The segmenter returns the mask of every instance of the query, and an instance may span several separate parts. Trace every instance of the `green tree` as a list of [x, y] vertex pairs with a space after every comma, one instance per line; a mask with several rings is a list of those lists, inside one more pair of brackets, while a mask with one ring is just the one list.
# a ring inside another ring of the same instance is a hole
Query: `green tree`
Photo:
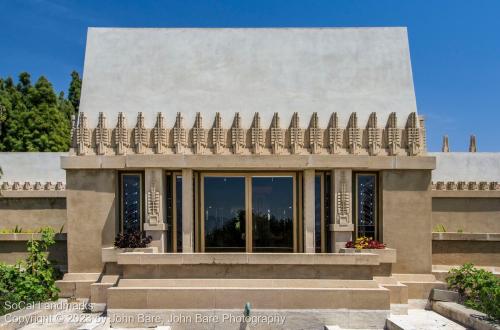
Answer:
[[71, 80], [70, 85], [68, 91], [68, 99], [71, 103], [76, 113], [79, 111], [79, 107], [82, 81], [78, 73], [79, 72], [73, 71], [71, 74]]
[[64, 99], [63, 95], [58, 98], [51, 84], [45, 77], [41, 76], [33, 86], [28, 73], [20, 73], [19, 82], [15, 88], [11, 78], [2, 81], [0, 88], [0, 104], [4, 106], [6, 114], [0, 137], [0, 151], [67, 151], [70, 145], [71, 113], [74, 113], [74, 109], [70, 102]]

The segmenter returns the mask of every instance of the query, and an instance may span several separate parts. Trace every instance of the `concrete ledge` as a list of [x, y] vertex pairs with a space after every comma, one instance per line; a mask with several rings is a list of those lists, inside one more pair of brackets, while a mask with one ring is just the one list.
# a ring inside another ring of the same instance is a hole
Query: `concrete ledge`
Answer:
[[39, 190], [41, 191], [33, 190], [26, 191], [20, 190], [19, 191], [13, 190], [1, 190], [0, 198], [66, 198], [66, 191], [64, 190], [55, 191]]
[[241, 169], [268, 169], [271, 163], [274, 169], [287, 170], [294, 170], [308, 168], [346, 168], [369, 169], [434, 169], [436, 165], [435, 157], [431, 156], [379, 156], [357, 155], [215, 155], [151, 154], [146, 155], [104, 156], [89, 155], [85, 156], [71, 156], [61, 157], [61, 168], [66, 169], [82, 169], [113, 168], [117, 169], [130, 168], [164, 168], [166, 163], [172, 169], [195, 168], [200, 170]]
[[390, 309], [390, 291], [381, 287], [373, 280], [364, 281], [342, 280], [316, 280], [262, 279], [258, 280], [250, 279], [221, 279], [157, 280], [139, 279], [135, 280], [121, 280], [116, 287], [108, 288], [108, 309], [116, 309], [207, 309], [225, 309], [242, 308], [246, 302], [250, 302], [253, 308], [268, 309], [333, 309], [340, 308], [363, 309]]
[[432, 198], [500, 198], [500, 190], [432, 190], [431, 193]]
[[479, 330], [498, 330], [499, 326], [487, 320], [487, 318], [485, 314], [475, 310], [466, 307], [457, 303], [451, 302], [432, 302], [432, 309], [436, 312], [444, 316], [469, 328]]
[[[210, 309], [206, 310], [194, 309], [175, 310], [112, 309], [108, 309], [107, 313], [111, 320], [111, 328], [137, 328], [163, 326], [178, 329], [202, 330], [211, 329], [290, 329], [324, 329], [325, 324], [336, 325], [345, 329], [383, 329], [387, 318], [391, 312], [387, 310], [364, 310], [332, 309], [276, 310], [252, 309], [251, 316], [248, 322], [240, 321], [243, 315], [242, 311], [243, 305], [237, 309], [217, 310]], [[268, 322], [251, 322], [257, 318], [268, 320]]]
[[[28, 241], [32, 239], [39, 240], [40, 240], [42, 235], [39, 233], [9, 233], [7, 234], [0, 234], [0, 241]], [[66, 241], [67, 239], [67, 234], [65, 233], [59, 233], [55, 234], [55, 240], [60, 241]]]
[[381, 249], [363, 249], [359, 251], [353, 248], [341, 248], [339, 252], [342, 253], [362, 253], [377, 254], [379, 257], [379, 262], [382, 263], [396, 263], [397, 258], [396, 249], [389, 248]]
[[430, 296], [430, 300], [435, 301], [454, 302], [458, 302], [459, 298], [458, 292], [447, 290], [433, 289]]
[[169, 288], [233, 288], [243, 287], [248, 288], [304, 288], [367, 288], [376, 289], [380, 288], [379, 283], [373, 280], [349, 280], [315, 279], [243, 279], [226, 278], [218, 279], [176, 278], [174, 279], [120, 279], [119, 284], [120, 288]]
[[157, 253], [159, 248], [155, 247], [139, 248], [125, 249], [113, 247], [104, 247], [106, 248], [102, 248], [101, 252], [102, 262], [104, 263], [113, 262], [117, 262], [117, 258], [118, 254], [127, 252], [144, 253]]
[[124, 265], [195, 265], [208, 264], [212, 265], [223, 264], [242, 264], [265, 265], [354, 265], [375, 266], [380, 264], [378, 255], [367, 253], [336, 253], [326, 254], [304, 253], [176, 253], [141, 253], [127, 252], [117, 254], [117, 263]]
[[500, 241], [500, 233], [468, 233], [446, 232], [432, 232], [432, 239], [442, 241]]

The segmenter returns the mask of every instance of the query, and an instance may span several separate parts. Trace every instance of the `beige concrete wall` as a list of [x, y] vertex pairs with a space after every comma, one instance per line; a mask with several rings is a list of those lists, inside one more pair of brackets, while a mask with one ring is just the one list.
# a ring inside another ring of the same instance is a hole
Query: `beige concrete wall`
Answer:
[[112, 170], [68, 170], [66, 174], [68, 218], [68, 269], [70, 273], [92, 273], [102, 271], [101, 250], [102, 246], [112, 246], [116, 231], [116, 200], [115, 196], [116, 184], [116, 172]]
[[[0, 240], [0, 263], [3, 262], [9, 264], [14, 264], [18, 261], [27, 257], [27, 241], [4, 241]], [[55, 245], [49, 249], [49, 258], [57, 267], [65, 268], [67, 264], [67, 255], [66, 240], [57, 240]]]
[[397, 262], [392, 269], [393, 273], [430, 273], [432, 266], [432, 254], [431, 245], [432, 241], [431, 230], [431, 197], [430, 192], [431, 170], [390, 170], [381, 172], [381, 176], [382, 238], [388, 247], [397, 249]]
[[[65, 198], [0, 198], [0, 229], [12, 229], [17, 226], [25, 230], [32, 230], [47, 226], [53, 227], [57, 233], [66, 222], [66, 202]], [[65, 232], [67, 228], [62, 229]]]
[[443, 225], [447, 232], [454, 232], [461, 230], [464, 232], [489, 233], [500, 233], [500, 198], [440, 198], [432, 197], [432, 228], [439, 224]]
[[500, 242], [496, 241], [472, 241], [468, 240], [458, 241], [440, 241], [434, 240], [432, 244], [432, 259], [433, 265], [461, 265], [465, 263], [472, 263], [478, 266], [483, 266], [500, 267]]

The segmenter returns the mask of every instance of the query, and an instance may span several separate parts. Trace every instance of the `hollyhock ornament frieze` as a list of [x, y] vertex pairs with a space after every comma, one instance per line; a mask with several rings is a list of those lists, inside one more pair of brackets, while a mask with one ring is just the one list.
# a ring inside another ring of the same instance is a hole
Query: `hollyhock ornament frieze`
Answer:
[[413, 112], [407, 119], [406, 129], [398, 128], [396, 114], [391, 113], [384, 128], [380, 126], [376, 113], [372, 113], [366, 123], [359, 123], [357, 113], [350, 114], [347, 127], [339, 127], [339, 113], [332, 113], [327, 124], [323, 129], [317, 113], [312, 113], [307, 129], [300, 126], [300, 113], [294, 113], [287, 128], [282, 128], [279, 113], [275, 113], [269, 126], [263, 125], [259, 112], [255, 113], [248, 129], [243, 128], [244, 124], [239, 113], [235, 113], [231, 127], [223, 127], [223, 121], [220, 113], [216, 113], [211, 127], [204, 127], [202, 113], [197, 113], [192, 128], [186, 128], [181, 113], [177, 113], [174, 124], [169, 128], [166, 117], [161, 113], [157, 113], [154, 127], [146, 127], [144, 113], [138, 112], [135, 125], [132, 129], [127, 128], [127, 119], [123, 113], [119, 113], [114, 128], [108, 128], [107, 117], [102, 111], [98, 116], [97, 127], [88, 127], [88, 119], [85, 113], [80, 113], [78, 120], [73, 126], [72, 134], [73, 138], [72, 155], [82, 156], [89, 155], [166, 154], [174, 154], [227, 155], [231, 154], [252, 155], [292, 155], [311, 154], [393, 156], [400, 155], [417, 156], [426, 154], [425, 131], [422, 120]]

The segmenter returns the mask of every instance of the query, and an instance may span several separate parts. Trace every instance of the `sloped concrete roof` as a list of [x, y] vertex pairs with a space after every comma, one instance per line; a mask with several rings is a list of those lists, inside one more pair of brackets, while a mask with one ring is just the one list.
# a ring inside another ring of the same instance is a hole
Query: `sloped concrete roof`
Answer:
[[436, 156], [436, 168], [432, 173], [432, 182], [442, 181], [495, 181], [500, 182], [500, 153], [496, 153], [480, 152], [476, 153], [464, 152], [451, 152], [447, 153], [437, 152], [427, 154], [430, 156]]
[[65, 171], [60, 166], [60, 156], [68, 156], [68, 153], [62, 152], [0, 152], [0, 166], [3, 172], [0, 182], [7, 182], [11, 183], [17, 181], [21, 183], [28, 181], [32, 183], [39, 181], [43, 183], [50, 181], [54, 183], [59, 182], [65, 183]]
[[406, 28], [232, 28], [228, 29], [144, 28], [88, 28], [80, 109], [88, 115], [90, 127], [96, 127], [99, 112], [106, 113], [109, 127], [115, 126], [118, 112], [124, 112], [129, 127], [134, 127], [138, 111], [144, 112], [147, 127], [153, 127], [156, 112], [165, 113], [167, 127], [173, 127], [177, 111], [183, 113], [185, 127], [193, 127], [196, 112], [202, 112], [205, 127], [210, 127], [216, 112], [221, 112], [224, 127], [230, 127], [235, 112], [241, 112], [243, 127], [249, 127], [255, 112], [260, 112], [263, 126], [269, 126], [274, 112], [280, 113], [282, 127], [288, 127], [294, 111], [300, 113], [302, 127], [307, 127], [313, 111], [318, 113], [321, 126], [325, 127], [332, 112], [338, 112], [341, 125], [345, 126], [351, 113], [358, 112], [359, 126], [365, 126], [370, 113], [375, 112], [379, 115], [379, 126], [384, 127], [390, 112], [398, 112], [399, 126], [403, 127], [409, 114], [416, 111], [416, 107], [407, 33]]

